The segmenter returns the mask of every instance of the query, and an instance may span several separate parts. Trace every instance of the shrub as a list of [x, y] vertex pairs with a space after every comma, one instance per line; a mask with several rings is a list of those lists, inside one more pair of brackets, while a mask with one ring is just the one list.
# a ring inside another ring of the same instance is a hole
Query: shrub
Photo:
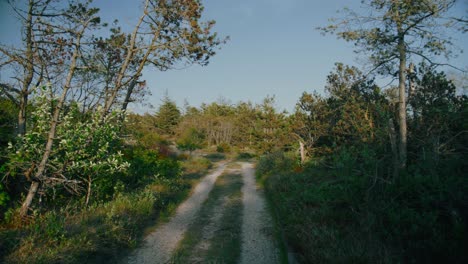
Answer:
[[154, 181], [159, 178], [170, 179], [178, 178], [181, 174], [181, 165], [177, 160], [171, 157], [161, 156], [157, 151], [136, 147], [127, 151], [127, 158], [130, 162], [129, 177], [123, 178], [124, 182], [131, 185], [134, 187], [143, 186]]
[[[3, 185], [0, 181], [0, 214], [2, 211], [2, 209], [6, 206], [7, 202], [9, 199], [9, 198], [8, 194], [4, 191], [3, 186]], [[1, 214], [0, 215], [1, 217]]]
[[286, 154], [282, 152], [273, 152], [275, 153], [268, 154], [264, 156], [260, 157], [259, 161], [257, 165], [256, 172], [257, 176], [268, 176], [274, 173], [278, 173], [282, 172], [289, 171], [293, 168], [296, 163], [297, 165], [297, 159], [291, 154]]
[[222, 160], [226, 158], [226, 155], [222, 153], [210, 153], [204, 156], [204, 157], [212, 162], [214, 162]]
[[220, 144], [216, 146], [216, 151], [220, 153], [230, 152], [231, 150], [231, 145], [227, 143], [220, 143]]
[[250, 153], [246, 152], [242, 152], [238, 154], [236, 158], [238, 160], [249, 160], [256, 157], [255, 154]]
[[[462, 174], [463, 164], [443, 162], [444, 166], [417, 164], [410, 166], [406, 172], [401, 172], [400, 177], [393, 181], [382, 178], [386, 166], [372, 149], [364, 147], [358, 148], [341, 148], [329, 158], [333, 166], [306, 164], [303, 171], [299, 173], [294, 172], [284, 155], [277, 154], [260, 158], [258, 170], [261, 177], [266, 179], [267, 194], [279, 214], [278, 220], [284, 229], [287, 239], [300, 255], [301, 260], [308, 263], [391, 263], [400, 262], [421, 263], [446, 262], [463, 263], [468, 261], [463, 248], [468, 242], [468, 216], [467, 195], [468, 181]], [[282, 169], [289, 166], [289, 170]]]
[[[113, 182], [118, 173], [122, 173], [126, 171], [129, 165], [123, 158], [123, 154], [119, 150], [120, 141], [119, 134], [119, 129], [123, 113], [116, 111], [105, 113], [101, 108], [83, 115], [77, 104], [71, 103], [61, 115], [60, 120], [56, 127], [56, 134], [54, 138], [54, 144], [47, 162], [44, 178], [40, 181], [46, 197], [54, 201], [58, 197], [66, 197], [65, 190], [72, 194], [81, 194], [86, 193], [87, 187], [93, 182], [90, 195], [96, 191], [102, 193], [100, 182], [105, 183]], [[51, 125], [50, 106], [54, 99], [48, 98], [44, 87], [35, 98], [35, 107], [31, 113], [32, 125], [25, 135], [17, 137], [15, 144], [9, 143], [8, 150], [8, 159], [6, 166], [9, 176], [18, 177], [34, 173], [44, 154], [48, 135]], [[103, 189], [109, 189], [105, 185]]]
[[196, 173], [202, 173], [212, 167], [212, 163], [209, 159], [201, 157], [195, 157], [190, 159], [183, 163], [183, 168], [185, 173], [189, 174]]

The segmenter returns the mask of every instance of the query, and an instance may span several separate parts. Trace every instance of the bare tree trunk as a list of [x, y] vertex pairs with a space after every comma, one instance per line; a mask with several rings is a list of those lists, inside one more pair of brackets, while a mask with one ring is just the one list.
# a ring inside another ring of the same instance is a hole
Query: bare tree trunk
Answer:
[[300, 148], [301, 163], [302, 165], [305, 161], [305, 153], [304, 144], [301, 140], [300, 142], [299, 140]]
[[88, 177], [88, 185], [86, 197], [85, 204], [86, 208], [88, 206], [91, 194], [92, 182], [92, 178], [90, 177]]
[[404, 40], [404, 36], [401, 34], [398, 41], [399, 61], [399, 164], [401, 169], [406, 168], [407, 160], [407, 133], [406, 110], [406, 56], [406, 49]]
[[29, 91], [30, 86], [32, 82], [34, 74], [34, 64], [33, 60], [34, 56], [33, 49], [33, 37], [32, 33], [33, 29], [33, 8], [35, 4], [33, 0], [30, 0], [28, 6], [28, 14], [27, 18], [25, 22], [25, 33], [26, 49], [25, 53], [26, 57], [23, 63], [25, 75], [22, 81], [22, 86], [20, 96], [19, 110], [18, 117], [18, 131], [17, 131], [19, 135], [25, 135], [26, 131], [26, 109], [28, 101]]

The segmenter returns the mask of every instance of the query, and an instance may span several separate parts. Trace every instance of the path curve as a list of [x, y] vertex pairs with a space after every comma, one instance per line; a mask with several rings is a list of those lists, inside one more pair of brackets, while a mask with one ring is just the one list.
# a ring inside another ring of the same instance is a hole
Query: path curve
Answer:
[[168, 263], [174, 250], [176, 249], [178, 243], [182, 238], [189, 225], [193, 220], [201, 205], [207, 198], [217, 178], [225, 169], [227, 163], [222, 163], [216, 170], [204, 177], [202, 181], [196, 186], [191, 196], [177, 208], [175, 215], [170, 220], [170, 221], [160, 226], [152, 233], [145, 238], [144, 244], [141, 248], [136, 250], [128, 259], [127, 263], [130, 264]]
[[274, 232], [273, 223], [266, 206], [266, 204], [263, 192], [256, 187], [253, 165], [250, 163], [242, 163], [244, 184], [242, 188], [244, 209], [243, 218], [242, 231], [241, 264], [249, 264], [253, 263], [260, 264], [264, 263], [267, 264], [279, 263], [278, 252], [274, 242]]

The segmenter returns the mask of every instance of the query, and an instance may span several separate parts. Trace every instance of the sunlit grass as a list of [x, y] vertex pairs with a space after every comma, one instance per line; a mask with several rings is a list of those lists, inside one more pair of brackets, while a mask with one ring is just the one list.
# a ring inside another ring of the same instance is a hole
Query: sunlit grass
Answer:
[[[4, 223], [0, 229], [0, 263], [83, 263], [84, 259], [86, 263], [116, 263], [132, 250], [141, 244], [144, 237], [158, 222], [165, 221], [174, 213], [178, 205], [189, 195], [192, 188], [207, 171], [206, 166], [200, 171], [190, 170], [194, 173], [183, 175], [178, 179], [156, 181], [143, 189], [130, 193], [120, 193], [112, 201], [94, 204], [84, 209], [80, 205], [66, 207], [59, 211], [50, 211], [46, 214], [37, 216], [35, 220], [27, 224], [12, 224]], [[20, 218], [15, 218], [13, 213], [10, 221], [18, 221]]]

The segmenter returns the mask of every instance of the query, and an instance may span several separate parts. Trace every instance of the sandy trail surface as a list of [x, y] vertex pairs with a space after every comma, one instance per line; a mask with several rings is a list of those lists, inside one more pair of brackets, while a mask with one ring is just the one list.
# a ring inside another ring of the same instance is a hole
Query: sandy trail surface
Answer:
[[267, 264], [279, 263], [279, 252], [274, 243], [274, 230], [272, 220], [266, 207], [266, 203], [263, 192], [257, 188], [254, 175], [253, 165], [249, 163], [242, 163], [244, 185], [242, 189], [243, 195], [244, 213], [243, 213], [242, 236], [241, 256], [240, 263], [245, 264], [255, 263], [260, 264], [264, 263]]
[[203, 178], [203, 179], [195, 188], [192, 195], [178, 207], [174, 216], [166, 223], [161, 225], [152, 233], [146, 237], [144, 245], [139, 249], [137, 250], [128, 258], [127, 263], [132, 264], [140, 264], [169, 263], [172, 253], [176, 248], [178, 243], [182, 238], [188, 226], [193, 220], [201, 205], [207, 198], [218, 176], [221, 175], [225, 168], [226, 164], [220, 164], [217, 169]]
[[[242, 214], [242, 229], [241, 254], [239, 263], [244, 264], [249, 264], [253, 263], [258, 264], [270, 264], [279, 263], [279, 251], [275, 244], [273, 223], [266, 206], [266, 203], [263, 191], [258, 189], [255, 181], [253, 164], [245, 162], [240, 164], [242, 165], [242, 177], [243, 181], [242, 192], [243, 212], [238, 212]], [[135, 250], [126, 262], [130, 264], [169, 263], [172, 261], [171, 257], [183, 237], [189, 226], [194, 220], [202, 204], [207, 198], [217, 179], [226, 169], [226, 164], [220, 164], [216, 170], [204, 177], [202, 181], [196, 186], [191, 196], [179, 206], [175, 214], [168, 222], [161, 225], [152, 233], [146, 237], [144, 245], [139, 249]], [[223, 211], [223, 207], [215, 209], [211, 220], [213, 223], [206, 226], [202, 233], [203, 238], [197, 248], [201, 250], [208, 247]], [[203, 259], [191, 259], [198, 263], [203, 263]]]

